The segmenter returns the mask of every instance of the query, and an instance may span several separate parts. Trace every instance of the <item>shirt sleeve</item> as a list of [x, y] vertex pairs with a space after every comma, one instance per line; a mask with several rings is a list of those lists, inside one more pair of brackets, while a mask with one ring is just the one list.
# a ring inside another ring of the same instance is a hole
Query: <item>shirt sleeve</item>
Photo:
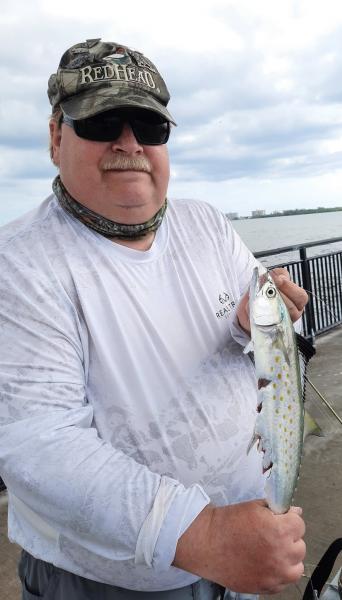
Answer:
[[[170, 567], [182, 527], [189, 524], [210, 500], [199, 486], [187, 489], [177, 481], [167, 477], [161, 477], [100, 438], [93, 421], [93, 411], [86, 398], [87, 356], [87, 331], [67, 293], [52, 270], [42, 270], [21, 260], [17, 253], [16, 257], [0, 255], [0, 473], [11, 493], [56, 531], [58, 535], [101, 557], [115, 561], [135, 560], [153, 568]], [[167, 533], [156, 552], [157, 539], [166, 527]]]

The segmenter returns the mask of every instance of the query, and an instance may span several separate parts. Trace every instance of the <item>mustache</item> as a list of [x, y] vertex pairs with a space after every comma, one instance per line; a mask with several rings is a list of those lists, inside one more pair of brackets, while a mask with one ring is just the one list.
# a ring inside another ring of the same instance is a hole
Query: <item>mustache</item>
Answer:
[[145, 156], [136, 156], [138, 157], [124, 156], [117, 155], [112, 157], [104, 159], [100, 166], [102, 170], [106, 171], [111, 170], [126, 170], [141, 171], [145, 172], [150, 173], [152, 169], [150, 162]]

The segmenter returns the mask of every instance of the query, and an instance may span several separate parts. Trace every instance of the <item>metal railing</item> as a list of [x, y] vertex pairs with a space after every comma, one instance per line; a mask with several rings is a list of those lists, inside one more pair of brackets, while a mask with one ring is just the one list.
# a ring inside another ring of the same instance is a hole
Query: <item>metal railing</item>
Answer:
[[271, 256], [294, 251], [299, 251], [299, 260], [274, 264], [273, 267], [286, 267], [289, 271], [292, 280], [308, 291], [309, 298], [303, 317], [303, 323], [304, 335], [313, 342], [315, 337], [342, 323], [342, 251], [338, 251], [310, 257], [307, 256], [307, 248], [330, 244], [342, 241], [342, 237], [311, 242], [301, 245], [288, 246], [254, 253], [255, 257], [260, 259]]

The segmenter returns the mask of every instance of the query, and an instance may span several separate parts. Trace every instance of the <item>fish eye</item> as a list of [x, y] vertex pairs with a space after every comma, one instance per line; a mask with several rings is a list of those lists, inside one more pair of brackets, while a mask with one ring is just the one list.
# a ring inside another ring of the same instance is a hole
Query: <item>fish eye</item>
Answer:
[[273, 286], [271, 287], [270, 285], [266, 291], [266, 296], [269, 298], [274, 298], [276, 295], [276, 290]]

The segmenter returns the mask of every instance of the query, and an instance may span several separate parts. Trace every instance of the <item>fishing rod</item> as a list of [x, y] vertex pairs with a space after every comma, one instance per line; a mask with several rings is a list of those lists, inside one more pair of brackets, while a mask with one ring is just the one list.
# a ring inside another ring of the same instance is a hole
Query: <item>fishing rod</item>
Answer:
[[314, 390], [319, 397], [327, 407], [332, 413], [342, 426], [342, 420], [340, 416], [339, 416], [331, 405], [316, 387], [310, 379], [305, 375], [305, 379], [310, 385]]
[[[321, 393], [309, 378], [305, 374], [304, 379], [309, 383], [312, 388], [327, 407], [339, 422], [342, 426], [342, 420], [341, 418], [336, 412], [331, 405]], [[338, 320], [336, 315], [333, 312], [322, 299], [311, 291], [309, 290], [305, 290], [306, 292], [310, 294], [323, 304], [330, 314], [334, 317], [336, 321]]]

